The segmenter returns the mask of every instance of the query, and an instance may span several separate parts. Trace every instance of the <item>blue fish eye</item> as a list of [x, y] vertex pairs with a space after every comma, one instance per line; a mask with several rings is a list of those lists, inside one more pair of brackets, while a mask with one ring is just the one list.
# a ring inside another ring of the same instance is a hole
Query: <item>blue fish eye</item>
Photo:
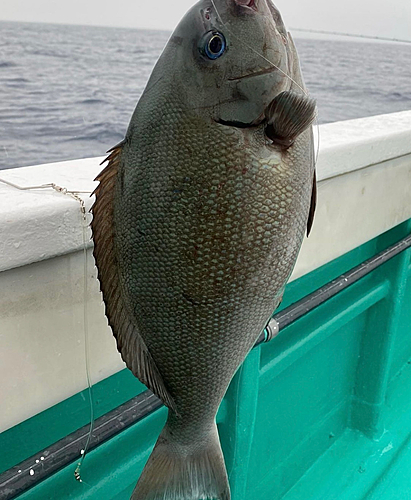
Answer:
[[207, 33], [202, 39], [202, 43], [200, 48], [202, 53], [208, 58], [212, 60], [215, 60], [222, 56], [226, 50], [227, 46], [225, 37], [221, 32], [212, 31]]

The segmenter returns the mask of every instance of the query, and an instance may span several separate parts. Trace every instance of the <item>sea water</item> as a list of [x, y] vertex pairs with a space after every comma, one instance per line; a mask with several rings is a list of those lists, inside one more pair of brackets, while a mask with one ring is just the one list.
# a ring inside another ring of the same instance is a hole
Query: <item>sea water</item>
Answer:
[[[170, 32], [131, 29], [7, 22], [0, 22], [0, 169], [39, 164], [56, 161], [104, 155], [105, 151], [123, 139], [132, 113], [157, 59], [170, 36]], [[330, 122], [411, 109], [411, 45], [392, 43], [371, 43], [322, 39], [305, 39], [296, 37], [296, 41], [307, 86], [312, 96], [317, 99], [320, 123]]]

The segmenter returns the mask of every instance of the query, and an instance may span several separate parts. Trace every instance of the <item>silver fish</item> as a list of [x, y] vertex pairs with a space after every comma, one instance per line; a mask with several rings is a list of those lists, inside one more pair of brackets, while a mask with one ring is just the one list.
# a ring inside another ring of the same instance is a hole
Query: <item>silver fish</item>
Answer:
[[133, 115], [124, 141], [111, 150], [106, 168], [99, 174], [92, 223], [95, 258], [108, 319], [122, 356], [129, 369], [169, 407], [169, 417], [132, 495], [132, 500], [196, 500], [200, 498], [230, 499], [230, 490], [215, 421], [216, 412], [234, 374], [280, 302], [287, 281], [293, 269], [305, 232], [312, 224], [316, 197], [312, 125], [316, 112], [315, 102], [307, 96], [294, 43], [271, 0], [201, 0], [187, 13], [171, 37], [152, 74]]

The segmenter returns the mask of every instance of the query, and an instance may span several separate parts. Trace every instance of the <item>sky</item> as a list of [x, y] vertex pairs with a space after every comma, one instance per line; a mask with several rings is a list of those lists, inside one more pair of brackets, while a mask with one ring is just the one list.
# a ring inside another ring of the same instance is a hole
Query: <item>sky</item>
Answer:
[[[193, 0], [62, 0], [1, 0], [0, 20], [7, 20], [107, 26], [165, 29], [172, 30], [184, 14], [196, 1]], [[342, 0], [276, 0], [276, 4], [283, 16], [287, 27], [332, 31], [364, 35], [406, 39], [411, 40], [411, 0]]]

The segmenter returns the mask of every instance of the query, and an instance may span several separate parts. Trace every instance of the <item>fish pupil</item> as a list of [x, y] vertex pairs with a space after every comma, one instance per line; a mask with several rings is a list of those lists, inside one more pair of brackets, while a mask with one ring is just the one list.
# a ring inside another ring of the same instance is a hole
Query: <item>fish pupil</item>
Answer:
[[223, 43], [221, 39], [218, 35], [216, 35], [210, 40], [209, 44], [209, 48], [211, 53], [216, 54], [220, 53], [221, 49], [222, 51]]

